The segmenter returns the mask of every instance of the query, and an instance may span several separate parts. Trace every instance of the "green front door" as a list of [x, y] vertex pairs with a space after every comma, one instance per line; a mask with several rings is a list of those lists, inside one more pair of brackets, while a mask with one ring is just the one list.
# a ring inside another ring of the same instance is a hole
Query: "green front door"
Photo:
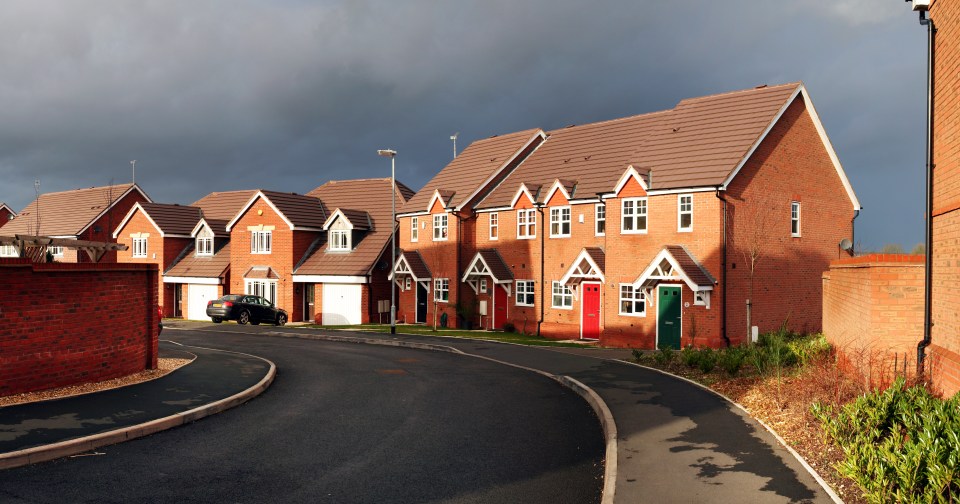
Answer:
[[680, 349], [681, 337], [681, 319], [682, 309], [681, 305], [682, 301], [681, 290], [680, 286], [658, 286], [658, 307], [657, 314], [658, 318], [657, 322], [658, 326], [658, 348], [665, 348]]

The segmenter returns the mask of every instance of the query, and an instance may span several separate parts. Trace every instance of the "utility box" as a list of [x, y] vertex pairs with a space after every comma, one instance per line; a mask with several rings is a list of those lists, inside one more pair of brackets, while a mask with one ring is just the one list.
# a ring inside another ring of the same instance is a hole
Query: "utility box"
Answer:
[[758, 326], [752, 326], [751, 329], [751, 335], [752, 343], [757, 343], [759, 339], [759, 330]]
[[912, 0], [913, 11], [925, 11], [929, 10], [930, 5], [932, 2], [932, 0]]
[[378, 313], [388, 313], [390, 310], [390, 300], [378, 300]]
[[487, 300], [480, 300], [479, 303], [479, 315], [483, 316], [487, 316], [488, 315], [487, 310]]

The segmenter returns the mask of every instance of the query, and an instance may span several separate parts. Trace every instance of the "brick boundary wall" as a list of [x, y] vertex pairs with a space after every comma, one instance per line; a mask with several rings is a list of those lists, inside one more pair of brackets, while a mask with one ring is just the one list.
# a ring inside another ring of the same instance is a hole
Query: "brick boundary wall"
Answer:
[[36, 264], [20, 259], [0, 259], [0, 284], [5, 289], [0, 301], [0, 396], [115, 378], [157, 367], [158, 339], [158, 269], [156, 264], [72, 264], [62, 263]]
[[823, 332], [827, 339], [838, 351], [841, 361], [859, 373], [868, 386], [883, 387], [897, 374], [914, 375], [916, 368], [916, 348], [923, 335], [924, 256], [919, 255], [871, 254], [863, 256], [832, 261], [828, 271], [823, 274]]

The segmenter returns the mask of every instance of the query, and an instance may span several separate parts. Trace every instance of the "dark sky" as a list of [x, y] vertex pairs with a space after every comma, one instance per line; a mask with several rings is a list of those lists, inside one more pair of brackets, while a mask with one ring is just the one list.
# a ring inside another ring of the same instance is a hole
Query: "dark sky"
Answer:
[[189, 203], [212, 191], [262, 187], [304, 193], [330, 179], [389, 176], [389, 161], [376, 155], [377, 148], [397, 149], [397, 178], [417, 189], [452, 158], [451, 134], [459, 132], [458, 149], [477, 139], [533, 127], [549, 129], [671, 108], [682, 98], [800, 80], [805, 83], [834, 146], [865, 209], [857, 223], [857, 239], [867, 249], [898, 242], [908, 249], [922, 240], [926, 33], [903, 0], [656, 0], [304, 1], [96, 1], [5, 0], [0, 8], [0, 198], [19, 211], [33, 199], [35, 178], [46, 192], [130, 181], [132, 158], [137, 160], [137, 182], [157, 202]]

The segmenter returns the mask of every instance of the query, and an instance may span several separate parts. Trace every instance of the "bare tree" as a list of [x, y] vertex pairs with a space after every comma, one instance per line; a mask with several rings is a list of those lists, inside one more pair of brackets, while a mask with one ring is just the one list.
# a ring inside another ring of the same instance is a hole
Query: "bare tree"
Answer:
[[747, 308], [747, 341], [751, 341], [751, 315], [757, 266], [782, 240], [775, 231], [777, 225], [789, 226], [789, 221], [784, 222], [783, 215], [789, 216], [789, 206], [786, 210], [782, 208], [782, 201], [778, 203], [768, 195], [761, 195], [738, 201], [736, 205], [735, 218], [732, 226], [728, 226], [728, 241], [733, 244], [736, 253], [740, 255], [749, 269]]

